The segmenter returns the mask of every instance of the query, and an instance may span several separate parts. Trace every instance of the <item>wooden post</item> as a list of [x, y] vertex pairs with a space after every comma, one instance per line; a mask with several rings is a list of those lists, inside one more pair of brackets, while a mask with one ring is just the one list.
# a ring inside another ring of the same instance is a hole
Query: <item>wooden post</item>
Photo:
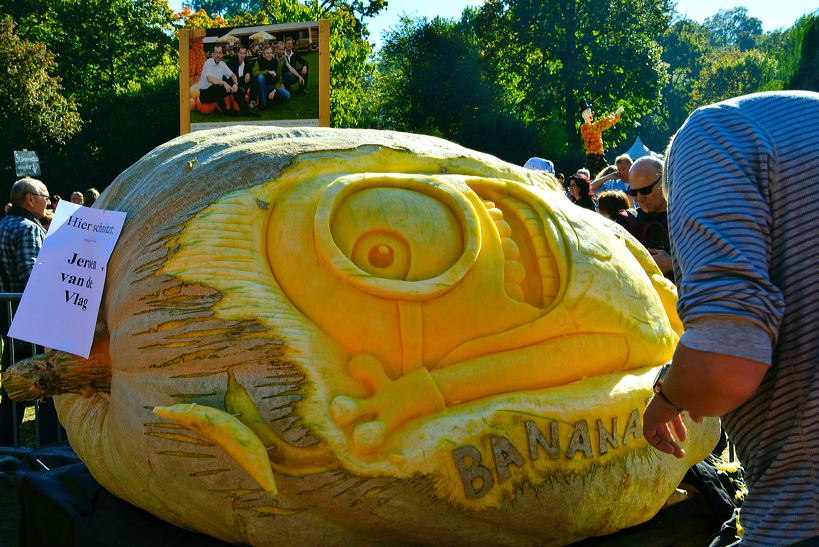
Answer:
[[329, 46], [330, 42], [330, 29], [329, 20], [319, 20], [319, 125], [322, 127], [330, 127], [330, 50]]
[[188, 29], [180, 29], [178, 32], [179, 48], [179, 87], [180, 93], [179, 97], [180, 119], [180, 135], [184, 135], [190, 132], [190, 58], [189, 54], [191, 39], [191, 31]]

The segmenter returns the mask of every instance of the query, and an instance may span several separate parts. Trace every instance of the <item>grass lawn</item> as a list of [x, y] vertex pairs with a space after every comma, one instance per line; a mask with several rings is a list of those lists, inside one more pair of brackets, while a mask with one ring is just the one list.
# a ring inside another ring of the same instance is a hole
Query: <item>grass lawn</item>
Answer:
[[318, 88], [318, 52], [303, 54], [309, 65], [309, 75], [306, 94], [301, 94], [299, 84], [292, 85], [292, 98], [286, 102], [274, 101], [272, 105], [268, 103], [267, 107], [261, 112], [259, 117], [241, 116], [232, 117], [224, 115], [216, 111], [207, 115], [203, 114], [196, 110], [191, 111], [190, 116], [191, 123], [211, 123], [218, 122], [231, 123], [237, 121], [310, 119], [319, 119]]

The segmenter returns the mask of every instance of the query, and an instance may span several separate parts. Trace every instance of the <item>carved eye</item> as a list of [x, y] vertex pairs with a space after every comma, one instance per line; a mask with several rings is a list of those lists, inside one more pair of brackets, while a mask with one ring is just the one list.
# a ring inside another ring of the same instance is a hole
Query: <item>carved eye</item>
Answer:
[[350, 258], [355, 265], [374, 276], [389, 279], [406, 279], [410, 266], [410, 248], [404, 237], [399, 234], [392, 232], [379, 233], [374, 231], [363, 235], [357, 240], [353, 248]]
[[363, 173], [339, 177], [329, 184], [317, 204], [313, 227], [316, 257], [327, 270], [346, 283], [374, 296], [393, 300], [420, 301], [431, 299], [450, 290], [461, 281], [475, 263], [481, 249], [480, 222], [473, 205], [462, 188], [460, 179], [452, 181], [439, 176], [386, 173], [377, 174]]
[[331, 228], [333, 240], [345, 256], [359, 268], [375, 277], [397, 280], [414, 281], [432, 278], [448, 270], [463, 254], [463, 231], [457, 219], [444, 203], [426, 194], [408, 189], [387, 187], [383, 188], [371, 188], [353, 193], [341, 202], [334, 212]]

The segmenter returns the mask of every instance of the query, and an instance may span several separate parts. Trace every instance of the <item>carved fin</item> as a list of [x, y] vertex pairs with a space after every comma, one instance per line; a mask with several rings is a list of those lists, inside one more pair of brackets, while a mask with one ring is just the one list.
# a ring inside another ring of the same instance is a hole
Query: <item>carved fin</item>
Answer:
[[225, 407], [228, 413], [235, 416], [258, 436], [267, 449], [271, 465], [276, 471], [282, 474], [298, 476], [323, 472], [334, 467], [335, 459], [329, 451], [321, 447], [300, 447], [294, 446], [278, 436], [262, 417], [248, 392], [235, 378], [232, 371], [228, 371], [228, 388], [225, 394]]
[[190, 403], [153, 408], [153, 412], [161, 417], [181, 424], [202, 435], [222, 448], [266, 491], [275, 495], [277, 491], [275, 480], [269, 464], [265, 448], [260, 440], [247, 426], [231, 415], [216, 408]]

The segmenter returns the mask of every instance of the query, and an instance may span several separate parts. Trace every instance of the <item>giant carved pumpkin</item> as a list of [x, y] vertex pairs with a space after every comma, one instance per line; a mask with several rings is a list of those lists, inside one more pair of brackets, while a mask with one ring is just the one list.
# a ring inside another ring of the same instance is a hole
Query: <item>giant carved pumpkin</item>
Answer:
[[553, 179], [434, 138], [388, 132], [318, 129], [244, 128], [193, 133], [157, 148], [122, 174], [97, 201], [99, 207], [128, 212], [127, 222], [110, 262], [98, 332], [89, 362], [56, 352], [34, 360], [82, 379], [62, 382], [56, 405], [72, 445], [101, 484], [120, 497], [172, 523], [231, 541], [257, 545], [401, 543], [537, 544], [562, 543], [611, 532], [651, 519], [691, 465], [706, 455], [716, 441], [718, 422], [690, 423], [684, 461], [656, 452], [641, 436], [641, 415], [658, 365], [670, 359], [680, 331], [673, 290], [638, 243], [613, 224], [568, 202]]

